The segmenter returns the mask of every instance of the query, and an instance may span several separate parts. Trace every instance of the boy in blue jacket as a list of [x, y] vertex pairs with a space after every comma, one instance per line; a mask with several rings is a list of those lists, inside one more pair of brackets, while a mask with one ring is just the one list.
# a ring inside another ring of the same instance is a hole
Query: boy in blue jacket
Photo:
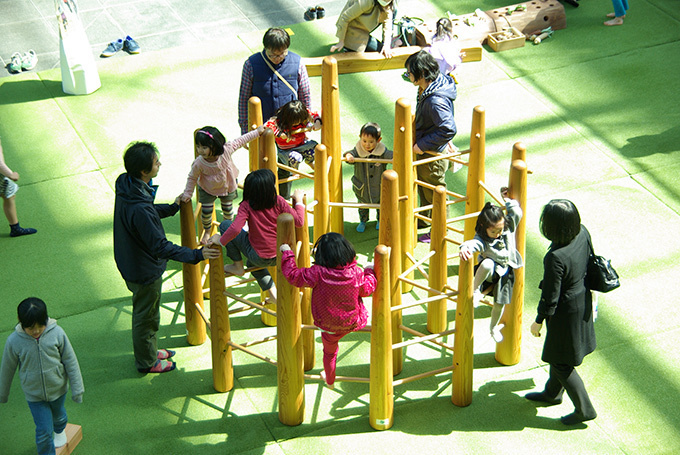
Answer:
[[216, 258], [221, 252], [214, 248], [192, 249], [176, 245], [167, 240], [160, 218], [175, 215], [179, 210], [179, 195], [173, 204], [154, 204], [157, 187], [152, 185], [152, 179], [157, 176], [161, 164], [156, 146], [148, 142], [135, 142], [129, 146], [124, 155], [124, 163], [127, 172], [120, 175], [115, 183], [116, 193], [114, 211], [114, 255], [117, 266], [129, 289], [133, 294], [132, 335], [136, 367], [140, 373], [162, 373], [175, 369], [175, 362], [168, 360], [176, 353], [166, 349], [158, 350], [156, 336], [160, 323], [160, 306], [163, 274], [168, 259], [194, 264], [206, 259]]

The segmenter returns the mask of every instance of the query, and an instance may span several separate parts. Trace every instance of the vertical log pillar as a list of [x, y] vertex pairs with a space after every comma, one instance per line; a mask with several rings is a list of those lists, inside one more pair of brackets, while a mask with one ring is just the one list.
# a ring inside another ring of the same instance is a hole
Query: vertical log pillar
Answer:
[[[249, 130], [255, 130], [258, 126], [263, 124], [261, 101], [258, 97], [252, 96], [248, 102], [248, 120]], [[248, 147], [249, 149], [249, 170], [252, 171], [258, 169], [259, 159], [259, 148], [260, 138], [257, 138], [250, 142]]]
[[[395, 110], [394, 149], [393, 167], [399, 176], [399, 194], [400, 198], [399, 207], [401, 230], [401, 265], [399, 271], [406, 270], [412, 265], [406, 254], [413, 254], [415, 246], [416, 226], [414, 214], [416, 196], [415, 171], [413, 164], [413, 125], [410, 102], [405, 98], [400, 98], [396, 103]], [[402, 292], [408, 292], [412, 289], [412, 285], [403, 282], [401, 286]], [[411, 272], [407, 278], [413, 279], [415, 273]]]
[[458, 297], [456, 311], [453, 364], [454, 368], [452, 378], [452, 403], [458, 406], [467, 406], [472, 402], [473, 374], [473, 352], [474, 336], [473, 332], [474, 312], [472, 300], [473, 290], [473, 259], [466, 261], [460, 261]]
[[[521, 335], [525, 282], [525, 267], [514, 270], [515, 283], [513, 289], [511, 304], [505, 306], [500, 323], [506, 325], [503, 329], [504, 337], [502, 343], [497, 343], [495, 357], [498, 362], [504, 365], [513, 365], [519, 363], [521, 355]], [[527, 180], [526, 147], [519, 141], [513, 145], [512, 160], [509, 179], [509, 196], [518, 201], [523, 212], [523, 216], [519, 223], [515, 232], [516, 246], [521, 256], [525, 259], [526, 241], [526, 214], [527, 192]]]
[[[309, 243], [309, 229], [307, 212], [305, 211], [304, 221], [302, 227], [296, 229], [296, 237], [301, 244], [297, 259], [298, 266], [302, 268], [307, 268], [311, 266], [310, 250]], [[315, 346], [314, 342], [315, 334], [313, 330], [304, 330], [302, 333], [302, 338], [304, 358], [304, 370], [308, 371], [314, 368], [315, 362]], [[311, 289], [306, 287], [300, 290], [301, 297], [300, 306], [302, 323], [306, 325], [313, 325], [314, 323], [311, 311]], [[307, 199], [305, 195], [303, 201], [306, 208], [307, 204]]]
[[371, 343], [370, 378], [370, 391], [369, 418], [371, 427], [377, 430], [385, 430], [391, 428], [393, 424], [393, 414], [394, 400], [393, 389], [392, 352], [390, 286], [390, 264], [389, 257], [390, 253], [387, 247], [379, 244], [374, 250], [375, 269], [377, 280], [377, 287], [373, 297]]
[[[446, 235], [446, 187], [438, 185], [433, 192], [433, 201], [430, 250], [436, 253], [430, 258], [428, 270], [429, 276], [429, 287], [438, 291], [443, 292], [447, 281], [447, 243], [445, 239]], [[428, 303], [427, 318], [427, 328], [430, 333], [438, 333], [446, 330], [448, 325], [447, 316], [447, 299], [433, 301]], [[437, 293], [430, 291], [429, 296], [437, 295]]]
[[[205, 342], [206, 338], [206, 325], [196, 309], [196, 303], [203, 309], [204, 305], [203, 294], [200, 269], [198, 264], [194, 264], [182, 263], [183, 279], [183, 284], [187, 338], [187, 342], [191, 345], [199, 345]], [[193, 209], [193, 205], [191, 201], [180, 203], [180, 211], [181, 245], [193, 249], [197, 248], [196, 235], [196, 230]]]
[[[389, 260], [390, 264], [390, 300], [392, 306], [398, 306], [402, 304], [401, 284], [398, 279], [401, 269], [402, 249], [400, 231], [401, 227], [398, 207], [399, 201], [399, 178], [397, 172], [393, 170], [388, 170], [383, 173], [381, 181], [381, 199], [379, 243], [390, 248]], [[394, 311], [391, 316], [392, 324], [392, 344], [400, 343], [402, 339], [402, 332], [400, 328], [402, 321], [402, 311]], [[392, 370], [395, 375], [401, 373], [403, 366], [403, 347], [393, 351], [393, 365]]]
[[[472, 399], [472, 388], [474, 335], [473, 331], [474, 321], [474, 315], [472, 298], [473, 292], [473, 269], [474, 259], [467, 261], [460, 261], [458, 286], [459, 290], [456, 313], [456, 331], [454, 339], [454, 364], [452, 394], [452, 402], [458, 406], [466, 406], [470, 404]], [[470, 141], [470, 151], [468, 171], [466, 214], [474, 213], [480, 211], [484, 204], [484, 190], [478, 182], [484, 180], [485, 170], [484, 166], [485, 152], [485, 109], [481, 106], [476, 106], [473, 111], [472, 127]], [[464, 240], [473, 239], [475, 232], [476, 218], [469, 218], [465, 220], [464, 233]]]
[[284, 243], [295, 246], [295, 231], [294, 220], [291, 214], [285, 213], [278, 216], [277, 224], [277, 279], [278, 283], [277, 342], [277, 370], [279, 405], [279, 420], [286, 425], [293, 426], [301, 424], [304, 419], [305, 404], [304, 389], [303, 350], [301, 331], [301, 322], [300, 299], [298, 289], [291, 285], [281, 273], [281, 252], [278, 247]]
[[[260, 139], [259, 158], [258, 169], [269, 169], [274, 173], [275, 179], [275, 183], [278, 193], [278, 177], [277, 150], [274, 138], [274, 132], [267, 128], [264, 132]], [[271, 327], [276, 326], [276, 317], [261, 311], [261, 320], [263, 324]], [[268, 268], [270, 274], [274, 281], [274, 286], [277, 286], [277, 278], [276, 267], [273, 266]], [[265, 303], [264, 306], [271, 310], [276, 311], [277, 307], [275, 303]], [[261, 301], [264, 302], [268, 294], [264, 290], [261, 294]]]
[[[328, 56], [323, 59], [322, 66], [322, 105], [323, 121], [321, 133], [321, 141], [326, 146], [328, 155], [331, 159], [329, 174], [329, 188], [330, 202], [343, 202], [342, 185], [341, 139], [339, 97], [339, 83], [337, 61], [334, 57]], [[342, 207], [332, 207], [330, 214], [330, 231], [344, 234], [343, 211]]]
[[228, 344], [231, 339], [229, 315], [225, 293], [225, 280], [223, 264], [222, 248], [219, 248], [220, 254], [217, 258], [209, 260], [210, 272], [210, 287], [211, 291], [210, 306], [211, 338], [213, 382], [215, 390], [219, 392], [225, 392], [233, 389], [232, 347]]
[[329, 193], [328, 184], [329, 186], [328, 169], [328, 160], [327, 149], [323, 144], [319, 144], [315, 149], [315, 163], [314, 193], [317, 203], [314, 208], [314, 219], [313, 232], [314, 242], [316, 242], [320, 236], [330, 231]]

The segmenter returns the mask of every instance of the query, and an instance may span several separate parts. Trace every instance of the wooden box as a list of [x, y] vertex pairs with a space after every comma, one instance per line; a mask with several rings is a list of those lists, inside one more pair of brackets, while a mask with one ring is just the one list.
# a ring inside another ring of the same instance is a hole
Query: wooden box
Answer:
[[494, 51], [498, 52], [510, 49], [524, 47], [526, 38], [525, 35], [515, 28], [511, 27], [501, 32], [490, 33], [488, 37], [488, 44]]
[[63, 446], [56, 449], [56, 455], [68, 455], [72, 453], [75, 448], [82, 439], [82, 429], [80, 425], [76, 425], [68, 423], [67, 424], [65, 431], [67, 438], [67, 444]]

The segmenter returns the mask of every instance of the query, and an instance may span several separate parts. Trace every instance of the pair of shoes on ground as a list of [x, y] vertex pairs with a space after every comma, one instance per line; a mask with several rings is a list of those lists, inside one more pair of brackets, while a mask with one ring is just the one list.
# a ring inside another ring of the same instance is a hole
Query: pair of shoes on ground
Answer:
[[128, 35], [125, 39], [119, 39], [110, 43], [105, 50], [101, 53], [101, 57], [110, 57], [121, 50], [124, 50], [130, 54], [139, 54], [141, 50], [139, 44], [132, 38]]
[[[366, 227], [366, 222], [362, 221], [357, 225], [356, 230], [357, 232], [362, 233], [365, 231]], [[376, 230], [379, 230], [379, 226], [380, 224], [378, 220], [376, 223]]]
[[25, 228], [21, 227], [19, 223], [10, 226], [11, 231], [10, 232], [10, 237], [16, 237], [26, 235], [34, 234], [38, 231], [37, 230], [33, 228]]
[[53, 432], [53, 439], [55, 448], [58, 448], [63, 446], [67, 444], [67, 437], [65, 433], [65, 430], [61, 430], [63, 431], [59, 433]]
[[304, 16], [305, 20], [310, 21], [316, 19], [321, 19], [326, 16], [325, 15], [325, 11], [324, 7], [320, 6], [315, 6], [317, 7], [311, 7], [306, 10], [304, 14]]
[[[166, 350], [162, 350], [158, 352], [158, 357], [159, 357], [152, 367], [144, 369], [142, 368], [138, 368], [139, 373], [163, 373], [171, 371], [176, 368], [176, 363], [172, 361], [165, 359], [168, 359], [174, 355], [173, 351]], [[164, 359], [160, 359], [161, 351], [166, 351], [165, 355], [173, 353]]]
[[22, 71], [28, 71], [33, 69], [37, 65], [38, 59], [37, 55], [34, 50], [30, 50], [23, 54], [16, 52], [12, 54], [10, 62], [7, 66], [9, 71], [12, 73], [19, 73]]

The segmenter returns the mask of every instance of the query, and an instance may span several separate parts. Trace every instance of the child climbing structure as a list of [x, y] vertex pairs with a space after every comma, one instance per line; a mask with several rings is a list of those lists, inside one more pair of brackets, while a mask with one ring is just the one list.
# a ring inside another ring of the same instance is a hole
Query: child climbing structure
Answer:
[[[371, 339], [371, 368], [368, 377], [336, 377], [336, 381], [368, 382], [370, 390], [370, 425], [380, 431], [393, 425], [393, 388], [416, 380], [452, 371], [452, 403], [465, 407], [472, 401], [473, 317], [471, 260], [460, 263], [457, 284], [448, 284], [446, 273], [449, 259], [446, 252], [448, 243], [459, 245], [462, 240], [454, 237], [472, 238], [476, 216], [483, 205], [487, 194], [496, 199], [484, 184], [485, 111], [481, 106], [474, 109], [469, 150], [431, 158], [462, 162], [468, 166], [467, 195], [456, 195], [436, 186], [432, 210], [432, 241], [429, 255], [416, 261], [413, 255], [416, 215], [424, 209], [413, 207], [416, 182], [412, 159], [412, 130], [410, 104], [405, 98], [396, 102], [394, 144], [395, 156], [403, 156], [403, 163], [395, 162], [395, 170], [386, 171], [383, 176], [379, 245], [374, 252], [379, 286], [373, 299], [373, 320], [370, 327]], [[213, 350], [213, 377], [215, 390], [226, 391], [233, 387], [232, 349], [237, 349], [277, 366], [279, 419], [286, 425], [299, 425], [304, 419], [304, 379], [321, 380], [321, 375], [304, 374], [314, 365], [314, 327], [308, 305], [303, 304], [300, 292], [278, 276], [279, 294], [276, 311], [234, 295], [229, 296], [252, 308], [259, 308], [276, 319], [277, 331], [263, 339], [237, 343], [232, 340], [229, 319], [237, 310], [227, 310], [224, 275], [221, 258], [210, 260], [210, 320], [196, 302], [197, 313], [203, 316], [210, 327]], [[334, 211], [342, 229], [342, 172], [333, 170], [333, 161], [340, 162], [337, 62], [332, 57], [324, 60], [323, 101], [324, 123], [322, 131], [322, 145], [317, 146], [314, 178], [314, 239], [334, 228]], [[496, 346], [496, 359], [503, 364], [518, 363], [524, 276], [522, 269], [516, 278], [513, 300], [502, 316], [505, 338]], [[416, 343], [432, 343], [454, 353], [451, 362], [435, 370], [397, 379], [392, 378], [409, 367], [404, 361], [403, 349]], [[309, 267], [309, 240], [306, 225], [297, 231], [284, 217], [279, 219], [278, 242], [296, 245], [298, 267]], [[526, 207], [526, 171], [524, 146], [518, 143], [514, 145], [509, 182], [510, 196]], [[427, 335], [404, 325], [401, 314], [404, 309], [427, 304]], [[257, 165], [273, 168], [277, 165], [273, 137], [270, 131], [259, 140]], [[427, 298], [402, 303], [402, 292], [405, 285], [419, 288], [429, 293]], [[277, 340], [277, 360], [258, 353], [250, 347]], [[465, 215], [450, 219], [446, 218], [447, 204], [460, 203], [465, 205]], [[428, 285], [409, 277], [417, 270], [423, 271], [426, 261], [429, 265]], [[455, 302], [455, 328], [448, 329], [447, 301]], [[516, 230], [518, 251], [524, 255], [524, 221]], [[452, 335], [455, 339], [452, 347], [438, 340]], [[451, 225], [462, 222], [466, 226], [461, 230]], [[182, 210], [193, 214], [189, 203]], [[410, 335], [412, 339], [402, 340], [402, 333]], [[303, 172], [292, 169], [298, 179]]]

